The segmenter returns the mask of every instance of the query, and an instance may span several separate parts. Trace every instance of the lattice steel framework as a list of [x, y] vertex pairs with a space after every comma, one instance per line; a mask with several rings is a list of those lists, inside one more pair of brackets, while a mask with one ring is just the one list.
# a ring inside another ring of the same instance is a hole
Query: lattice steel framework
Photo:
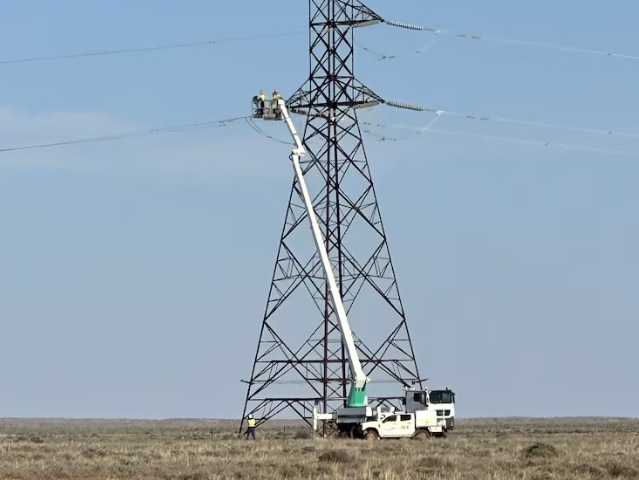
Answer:
[[[391, 403], [402, 395], [402, 386], [422, 386], [401, 300], [356, 113], [358, 108], [373, 106], [384, 101], [354, 77], [354, 28], [382, 22], [382, 18], [358, 1], [340, 0], [310, 0], [310, 74], [308, 82], [287, 101], [291, 111], [307, 115], [303, 141], [309, 154], [302, 158], [304, 173], [325, 238], [327, 248], [353, 329], [364, 369], [371, 379], [368, 395], [379, 404]], [[319, 258], [316, 254], [298, 184], [293, 181], [278, 253], [243, 412], [242, 418], [252, 412], [259, 424], [287, 410], [308, 421], [314, 405], [327, 412], [342, 405], [346, 397], [349, 378], [348, 364]]]

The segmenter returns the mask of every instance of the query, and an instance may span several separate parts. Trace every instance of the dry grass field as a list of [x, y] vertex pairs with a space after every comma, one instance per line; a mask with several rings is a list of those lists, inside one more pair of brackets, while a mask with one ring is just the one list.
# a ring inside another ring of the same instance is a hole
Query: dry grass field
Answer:
[[273, 422], [258, 430], [258, 442], [248, 441], [237, 435], [235, 422], [207, 420], [138, 421], [94, 420], [34, 420], [0, 419], [0, 479], [24, 480], [53, 479], [159, 479], [163, 480], [280, 479], [504, 479], [639, 479], [639, 421], [624, 419], [504, 419], [458, 420], [457, 429], [445, 439], [413, 440], [384, 440], [373, 442], [327, 438], [312, 439], [307, 430], [294, 422]]

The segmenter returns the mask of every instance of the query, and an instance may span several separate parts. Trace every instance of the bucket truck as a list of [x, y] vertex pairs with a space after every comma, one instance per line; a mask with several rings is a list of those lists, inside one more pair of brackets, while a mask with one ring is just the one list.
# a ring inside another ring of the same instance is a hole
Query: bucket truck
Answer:
[[331, 299], [337, 318], [342, 341], [347, 353], [352, 381], [345, 407], [339, 408], [331, 413], [321, 413], [314, 409], [313, 416], [313, 424], [316, 432], [318, 421], [327, 421], [336, 425], [339, 432], [350, 436], [372, 438], [395, 438], [439, 434], [443, 435], [454, 427], [454, 394], [451, 390], [424, 391], [407, 388], [403, 400], [404, 412], [374, 410], [368, 405], [367, 385], [370, 381], [362, 367], [342, 299], [328, 255], [325, 243], [305, 180], [299, 159], [306, 154], [306, 150], [296, 130], [284, 99], [280, 98], [278, 94], [271, 99], [267, 99], [262, 91], [259, 96], [254, 96], [252, 117], [267, 120], [284, 120], [294, 141], [294, 147], [290, 156], [308, 216], [313, 237], [329, 289]]

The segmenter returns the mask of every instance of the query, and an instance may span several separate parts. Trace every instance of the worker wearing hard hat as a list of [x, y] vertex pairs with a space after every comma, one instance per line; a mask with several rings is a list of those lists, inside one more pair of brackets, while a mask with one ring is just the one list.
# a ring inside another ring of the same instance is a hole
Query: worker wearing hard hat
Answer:
[[263, 116], [264, 110], [264, 104], [266, 99], [266, 95], [264, 91], [262, 89], [259, 93], [259, 96], [256, 96], [255, 99], [256, 107], [256, 111], [258, 116]]
[[277, 119], [281, 119], [281, 112], [279, 108], [279, 99], [281, 98], [278, 90], [276, 88], [273, 92], [272, 103], [272, 107], [274, 112]]
[[248, 415], [247, 424], [248, 428], [245, 434], [247, 435], [247, 439], [249, 439], [249, 435], [254, 440], [256, 440], [255, 430], [256, 426], [256, 421], [251, 413]]

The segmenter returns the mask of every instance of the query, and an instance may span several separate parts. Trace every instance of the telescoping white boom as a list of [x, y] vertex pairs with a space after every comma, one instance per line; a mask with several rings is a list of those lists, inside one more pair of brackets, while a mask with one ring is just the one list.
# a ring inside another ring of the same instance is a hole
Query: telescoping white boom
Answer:
[[[299, 185], [309, 220], [317, 251], [321, 260], [332, 302], [338, 320], [342, 341], [346, 349], [353, 382], [350, 388], [347, 403], [348, 407], [364, 407], [368, 405], [366, 386], [369, 380], [362, 368], [342, 299], [328, 255], [325, 243], [305, 180], [300, 162], [300, 158], [306, 154], [306, 150], [296, 130], [291, 118], [285, 101], [280, 98], [270, 100], [265, 100], [257, 110], [255, 116], [266, 119], [280, 120], [284, 119], [293, 138], [295, 146], [290, 157], [292, 161], [297, 181]], [[271, 104], [265, 106], [265, 102]]]

